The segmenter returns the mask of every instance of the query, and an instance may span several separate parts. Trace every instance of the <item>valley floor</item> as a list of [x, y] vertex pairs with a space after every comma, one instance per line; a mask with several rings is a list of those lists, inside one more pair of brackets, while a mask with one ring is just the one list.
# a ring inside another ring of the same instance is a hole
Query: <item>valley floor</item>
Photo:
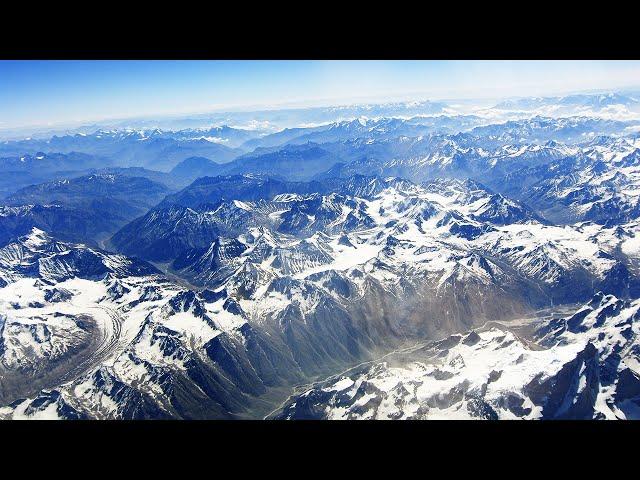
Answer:
[[[265, 408], [275, 403], [273, 399], [279, 399], [289, 391], [289, 395], [272, 410], [261, 418], [268, 420], [277, 419], [284, 409], [294, 402], [296, 398], [320, 386], [330, 384], [345, 377], [350, 377], [367, 370], [368, 367], [384, 362], [390, 365], [401, 366], [412, 361], [412, 353], [445, 338], [410, 342], [409, 345], [380, 354], [374, 358], [349, 367], [342, 371], [287, 388], [275, 389], [259, 398], [259, 404], [241, 417], [251, 419], [259, 418]], [[497, 327], [512, 333], [534, 350], [543, 348], [533, 341], [532, 336], [537, 327], [551, 320], [561, 318], [570, 314], [578, 309], [581, 304], [566, 304], [537, 310], [526, 316], [502, 321], [489, 321], [474, 331], [481, 332]], [[464, 337], [471, 332], [459, 332]]]
[[596, 295], [587, 306], [568, 305], [540, 310], [534, 315], [508, 321], [491, 321], [472, 331], [398, 350], [320, 381], [296, 388], [293, 394], [265, 418], [282, 419], [533, 419], [640, 418], [640, 373], [637, 368], [638, 326], [634, 322], [640, 303], [623, 301], [611, 296]]

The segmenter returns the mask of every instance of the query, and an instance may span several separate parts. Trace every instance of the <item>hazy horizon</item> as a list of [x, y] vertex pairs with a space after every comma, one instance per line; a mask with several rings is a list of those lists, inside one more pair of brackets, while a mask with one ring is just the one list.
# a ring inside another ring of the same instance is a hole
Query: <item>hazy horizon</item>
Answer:
[[423, 100], [485, 100], [520, 97], [563, 95], [582, 92], [630, 89], [640, 87], [640, 62], [636, 61], [0, 61], [0, 131], [79, 126], [84, 124], [142, 119], [152, 117], [174, 117], [215, 113], [337, 106], [357, 103]]

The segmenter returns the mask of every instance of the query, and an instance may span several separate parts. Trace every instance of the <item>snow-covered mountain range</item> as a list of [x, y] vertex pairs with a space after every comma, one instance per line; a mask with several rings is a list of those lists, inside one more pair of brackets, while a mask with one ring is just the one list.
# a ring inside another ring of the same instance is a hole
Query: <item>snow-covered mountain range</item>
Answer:
[[[412, 115], [372, 115], [274, 132], [220, 126], [167, 130], [100, 130], [95, 133], [6, 142], [0, 146], [3, 200], [0, 209], [0, 418], [147, 418], [377, 418], [526, 418], [640, 418], [640, 347], [637, 342], [640, 289], [640, 117], [592, 114], [620, 104], [633, 111], [635, 97], [621, 95], [504, 101], [492, 109], [499, 120], [483, 111], [461, 114], [432, 103], [388, 107], [389, 113], [404, 108]], [[566, 108], [578, 108], [578, 115], [566, 116]]]

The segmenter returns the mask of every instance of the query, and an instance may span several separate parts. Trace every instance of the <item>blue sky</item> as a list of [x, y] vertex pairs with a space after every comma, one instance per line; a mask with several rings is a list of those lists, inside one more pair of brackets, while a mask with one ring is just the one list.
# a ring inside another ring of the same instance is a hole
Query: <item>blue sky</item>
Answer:
[[544, 95], [591, 89], [608, 89], [640, 86], [640, 61], [322, 61], [0, 61], [0, 129], [34, 125], [40, 126], [142, 116], [174, 114], [289, 104], [326, 104], [375, 99], [420, 98], [458, 98]]

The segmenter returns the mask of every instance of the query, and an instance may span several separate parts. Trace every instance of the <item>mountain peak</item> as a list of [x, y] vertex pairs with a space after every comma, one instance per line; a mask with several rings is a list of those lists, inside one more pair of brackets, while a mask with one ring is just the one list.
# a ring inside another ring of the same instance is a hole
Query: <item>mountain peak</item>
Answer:
[[36, 249], [52, 241], [52, 238], [44, 231], [34, 226], [29, 233], [21, 238], [20, 241], [26, 246], [31, 249]]

